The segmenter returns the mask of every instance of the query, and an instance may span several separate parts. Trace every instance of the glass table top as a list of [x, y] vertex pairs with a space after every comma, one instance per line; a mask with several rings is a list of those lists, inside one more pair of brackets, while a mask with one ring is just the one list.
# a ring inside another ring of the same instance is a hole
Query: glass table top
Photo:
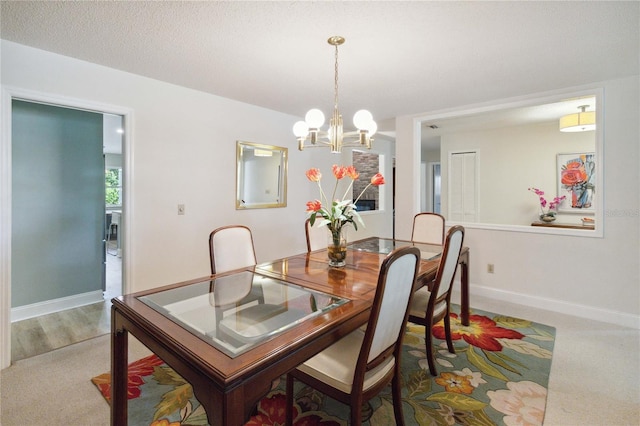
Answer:
[[388, 254], [398, 248], [408, 246], [414, 246], [419, 248], [422, 260], [429, 260], [437, 258], [442, 254], [443, 246], [406, 241], [373, 237], [375, 238], [369, 238], [348, 244], [348, 248], [353, 250], [384, 254]]
[[224, 353], [233, 358], [286, 330], [304, 321], [317, 316], [348, 302], [349, 300], [244, 270], [238, 273], [138, 297], [139, 300], [196, 335]]

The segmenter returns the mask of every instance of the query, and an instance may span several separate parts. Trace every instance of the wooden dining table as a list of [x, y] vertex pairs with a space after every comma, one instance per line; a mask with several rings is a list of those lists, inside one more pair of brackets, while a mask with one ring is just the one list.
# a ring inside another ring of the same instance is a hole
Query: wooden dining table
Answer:
[[[295, 255], [243, 269], [187, 281], [113, 299], [111, 341], [111, 425], [126, 425], [128, 412], [127, 393], [128, 333], [136, 338], [191, 384], [195, 396], [204, 407], [211, 425], [242, 425], [247, 421], [261, 398], [268, 393], [273, 381], [367, 322], [376, 287], [380, 266], [389, 251], [412, 242], [387, 239], [372, 238], [350, 243], [345, 266], [341, 268], [328, 267], [326, 250]], [[418, 285], [426, 285], [435, 277], [442, 247], [418, 244], [422, 255]], [[229, 290], [240, 292], [238, 302], [228, 304]]]

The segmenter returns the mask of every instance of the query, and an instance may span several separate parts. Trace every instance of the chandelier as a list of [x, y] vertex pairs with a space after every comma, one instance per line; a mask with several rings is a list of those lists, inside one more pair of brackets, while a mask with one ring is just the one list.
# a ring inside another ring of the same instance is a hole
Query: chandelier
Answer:
[[[330, 120], [329, 128], [325, 131], [321, 130], [326, 118], [320, 109], [310, 109], [305, 116], [305, 121], [299, 121], [294, 124], [293, 131], [298, 140], [298, 148], [301, 152], [305, 147], [314, 147], [325, 146], [329, 147], [332, 153], [340, 153], [343, 147], [359, 147], [366, 146], [369, 150], [373, 141], [373, 136], [377, 130], [377, 125], [369, 111], [365, 110], [360, 110], [354, 114], [353, 121], [356, 131], [343, 132], [343, 120], [338, 108], [338, 46], [344, 43], [345, 39], [339, 35], [328, 38], [328, 43], [335, 47], [334, 106], [333, 114]], [[304, 145], [310, 141], [310, 145]]]

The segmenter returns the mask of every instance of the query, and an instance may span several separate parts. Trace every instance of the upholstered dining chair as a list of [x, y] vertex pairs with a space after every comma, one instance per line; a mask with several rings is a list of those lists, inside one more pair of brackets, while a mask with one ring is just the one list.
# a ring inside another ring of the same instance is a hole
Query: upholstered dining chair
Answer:
[[435, 280], [428, 286], [424, 286], [414, 293], [409, 310], [409, 322], [425, 325], [425, 342], [428, 362], [430, 373], [434, 376], [438, 375], [434, 358], [432, 338], [432, 326], [444, 318], [446, 342], [449, 352], [455, 353], [451, 336], [450, 313], [450, 306], [451, 290], [462, 247], [464, 236], [464, 230], [462, 226], [457, 225], [450, 228], [445, 239], [444, 248]]
[[232, 225], [220, 227], [210, 232], [209, 241], [210, 261], [212, 274], [220, 273], [253, 265], [257, 263], [251, 230], [247, 227], [242, 225]]
[[[257, 263], [253, 241], [252, 234], [248, 227], [241, 225], [231, 225], [217, 228], [210, 233], [209, 242], [211, 273], [216, 274], [255, 265]], [[244, 305], [256, 301], [260, 304], [264, 304], [264, 296], [262, 287], [253, 285], [252, 276], [248, 274], [247, 279], [234, 280], [235, 286], [218, 284], [214, 286], [213, 281], [210, 291], [210, 304], [220, 308], [216, 310], [216, 325], [222, 320], [224, 311], [239, 309]]]
[[382, 263], [377, 283], [377, 287], [366, 330], [360, 328], [345, 336], [329, 347], [311, 358], [287, 374], [286, 395], [286, 425], [292, 425], [293, 391], [294, 379], [301, 381], [337, 400], [349, 405], [351, 409], [351, 425], [360, 425], [362, 418], [362, 404], [380, 392], [387, 384], [391, 383], [395, 420], [398, 425], [404, 425], [402, 410], [400, 368], [403, 338], [408, 314], [408, 306], [412, 296], [420, 261], [420, 251], [415, 247], [402, 247], [389, 254]]
[[305, 231], [307, 247], [307, 252], [318, 250], [327, 247], [327, 232], [326, 226], [324, 227], [311, 226], [309, 218], [305, 222]]
[[414, 216], [413, 227], [411, 241], [430, 244], [437, 244], [441, 245], [444, 243], [445, 229], [445, 218], [439, 214], [438, 213], [426, 213], [419, 213]]

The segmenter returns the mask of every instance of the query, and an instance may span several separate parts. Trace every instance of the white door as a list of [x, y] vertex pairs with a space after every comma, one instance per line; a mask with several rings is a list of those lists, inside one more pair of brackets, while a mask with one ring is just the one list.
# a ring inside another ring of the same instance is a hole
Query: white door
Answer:
[[449, 159], [449, 192], [448, 196], [449, 200], [449, 218], [454, 221], [461, 222], [477, 222], [478, 214], [477, 202], [478, 196], [477, 173], [477, 152], [462, 152], [460, 153], [451, 153]]

